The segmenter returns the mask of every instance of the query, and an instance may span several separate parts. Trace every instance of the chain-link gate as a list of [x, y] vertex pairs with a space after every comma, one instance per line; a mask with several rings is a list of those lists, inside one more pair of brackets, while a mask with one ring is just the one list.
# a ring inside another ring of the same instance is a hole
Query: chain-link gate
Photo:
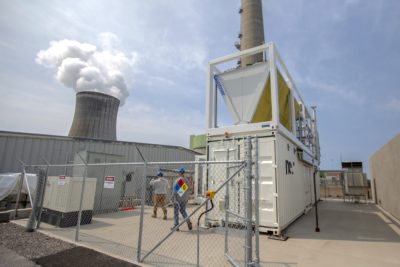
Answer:
[[[223, 266], [228, 263], [225, 257], [224, 248], [225, 233], [223, 225], [212, 225], [205, 213], [220, 208], [220, 202], [212, 203], [213, 199], [205, 196], [186, 202], [176, 199], [176, 194], [180, 191], [173, 188], [170, 198], [172, 200], [167, 211], [167, 220], [156, 217], [152, 210], [147, 212], [146, 207], [144, 207], [143, 214], [143, 227], [141, 239], [139, 246], [141, 251], [138, 255], [138, 261], [157, 266], [171, 265], [216, 266]], [[211, 194], [215, 193], [215, 197], [222, 192], [227, 184], [241, 173], [247, 165], [243, 162], [236, 161], [228, 163], [232, 166], [231, 176], [225, 181], [226, 162], [210, 162], [190, 164], [181, 164], [181, 168], [188, 169], [198, 164], [197, 169], [203, 169], [203, 173], [207, 174], [213, 170], [215, 174], [219, 174], [224, 180], [222, 185], [208, 190]], [[177, 173], [173, 186], [179, 185], [179, 177]], [[188, 190], [192, 189], [192, 181], [189, 186]]]
[[[257, 176], [252, 173], [253, 164], [252, 157], [252, 142], [249, 137], [243, 144], [245, 159], [241, 161], [231, 157], [229, 148], [225, 149], [224, 159], [212, 162], [195, 163], [194, 169], [204, 174], [203, 181], [204, 189], [214, 196], [200, 201], [198, 206], [188, 207], [188, 216], [184, 212], [182, 222], [174, 218], [174, 225], [171, 229], [150, 227], [155, 221], [143, 215], [143, 228], [138, 257], [138, 261], [154, 265], [176, 265], [217, 266], [246, 266], [258, 259], [253, 260], [253, 246], [254, 228], [258, 233], [258, 225], [253, 218], [258, 216], [253, 203], [255, 198], [253, 192], [258, 190], [258, 185], [253, 181]], [[175, 217], [181, 208], [182, 203], [173, 203]], [[255, 254], [259, 255], [257, 248]], [[159, 236], [159, 239], [152, 237]]]
[[[245, 157], [237, 157], [229, 148], [223, 148], [220, 157], [207, 161], [183, 162], [145, 162], [121, 163], [116, 159], [107, 160], [98, 155], [87, 162], [87, 156], [78, 156], [81, 161], [73, 164], [37, 166], [24, 166], [31, 172], [37, 172], [43, 189], [30, 222], [30, 228], [39, 228], [56, 236], [80, 243], [108, 254], [134, 262], [141, 262], [155, 266], [249, 266], [258, 262], [258, 211], [257, 202], [258, 184], [257, 165], [253, 159], [256, 152], [252, 149], [251, 138], [243, 139], [242, 152]], [[47, 175], [49, 170], [59, 175]], [[159, 191], [161, 183], [164, 189]]]

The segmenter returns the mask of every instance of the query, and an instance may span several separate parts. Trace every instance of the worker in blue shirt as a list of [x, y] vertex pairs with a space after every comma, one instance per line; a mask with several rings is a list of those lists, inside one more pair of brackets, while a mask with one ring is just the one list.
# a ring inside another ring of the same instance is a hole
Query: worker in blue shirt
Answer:
[[[175, 181], [173, 185], [173, 190], [174, 212], [174, 226], [172, 229], [176, 227], [179, 223], [179, 211], [185, 220], [187, 217], [186, 206], [188, 201], [189, 195], [189, 183], [188, 179], [184, 176], [185, 171], [186, 170], [182, 167], [178, 169], [179, 176], [178, 177]], [[187, 223], [189, 230], [192, 230], [192, 224], [190, 220], [188, 218]], [[176, 230], [179, 231], [179, 228]]]

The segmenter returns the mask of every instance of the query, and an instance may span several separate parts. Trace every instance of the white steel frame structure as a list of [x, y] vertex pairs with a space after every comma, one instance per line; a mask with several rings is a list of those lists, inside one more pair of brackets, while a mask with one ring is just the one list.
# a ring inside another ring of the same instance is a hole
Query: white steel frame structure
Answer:
[[[302, 97], [299, 92], [276, 47], [273, 41], [260, 46], [238, 52], [209, 61], [207, 76], [206, 103], [206, 126], [208, 135], [215, 135], [224, 134], [225, 130], [231, 133], [238, 132], [251, 132], [263, 130], [276, 130], [294, 142], [305, 152], [314, 159], [313, 165], [318, 166], [320, 157], [318, 135], [316, 123], [316, 111], [314, 106], [312, 114], [307, 108]], [[241, 124], [220, 128], [218, 126], [218, 116], [217, 105], [218, 91], [214, 76], [224, 73], [217, 66], [229, 62], [236, 61], [242, 57], [260, 53], [261, 51], [264, 56], [264, 60], [269, 64], [269, 72], [271, 83], [271, 96], [272, 120], [270, 121], [255, 123]], [[279, 119], [278, 77], [278, 70], [283, 77], [290, 91], [290, 119], [292, 126], [290, 131], [283, 126]], [[296, 122], [294, 98], [300, 105], [301, 109], [299, 122]]]

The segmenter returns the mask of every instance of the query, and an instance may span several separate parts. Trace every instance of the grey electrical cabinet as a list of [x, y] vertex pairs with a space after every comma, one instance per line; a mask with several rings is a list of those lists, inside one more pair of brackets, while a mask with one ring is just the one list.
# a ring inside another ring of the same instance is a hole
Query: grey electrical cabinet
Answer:
[[[67, 212], [79, 211], [80, 198], [81, 194], [83, 178], [81, 177], [64, 177], [61, 179], [57, 176], [48, 177], [44, 199], [43, 203], [43, 207], [57, 211], [66, 213]], [[93, 210], [94, 205], [94, 201], [96, 186], [97, 178], [86, 178], [84, 196], [83, 194], [82, 210]]]
[[[78, 219], [78, 215], [82, 189], [83, 181], [83, 177], [50, 176], [47, 181], [43, 204], [43, 208], [41, 220], [48, 223], [62, 227], [67, 227], [76, 225]], [[82, 204], [82, 218], [81, 223], [86, 224], [90, 223], [93, 212], [97, 178], [86, 178]]]

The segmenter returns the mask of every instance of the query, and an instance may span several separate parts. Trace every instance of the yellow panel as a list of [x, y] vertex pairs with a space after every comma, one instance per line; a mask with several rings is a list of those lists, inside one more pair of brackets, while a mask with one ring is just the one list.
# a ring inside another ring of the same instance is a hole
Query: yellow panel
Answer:
[[272, 115], [271, 94], [271, 85], [270, 78], [268, 78], [262, 94], [259, 101], [255, 112], [251, 121], [253, 123], [269, 121], [273, 120], [272, 119]]
[[299, 102], [295, 99], [294, 100], [295, 112], [295, 116], [296, 120], [300, 118], [300, 106]]
[[[291, 119], [290, 96], [290, 91], [287, 85], [282, 76], [278, 70], [278, 88], [279, 108], [280, 114], [279, 119], [282, 125], [284, 125], [290, 132], [292, 128]], [[272, 120], [271, 90], [271, 85], [270, 78], [268, 78], [262, 94], [259, 101], [255, 112], [251, 121], [252, 123], [263, 122]], [[297, 107], [296, 105], [296, 114], [300, 113], [299, 112], [299, 106], [296, 100]]]
[[291, 118], [290, 97], [290, 90], [287, 85], [279, 71], [278, 72], [278, 89], [279, 105], [280, 117], [279, 115], [280, 123], [291, 132], [292, 126]]

